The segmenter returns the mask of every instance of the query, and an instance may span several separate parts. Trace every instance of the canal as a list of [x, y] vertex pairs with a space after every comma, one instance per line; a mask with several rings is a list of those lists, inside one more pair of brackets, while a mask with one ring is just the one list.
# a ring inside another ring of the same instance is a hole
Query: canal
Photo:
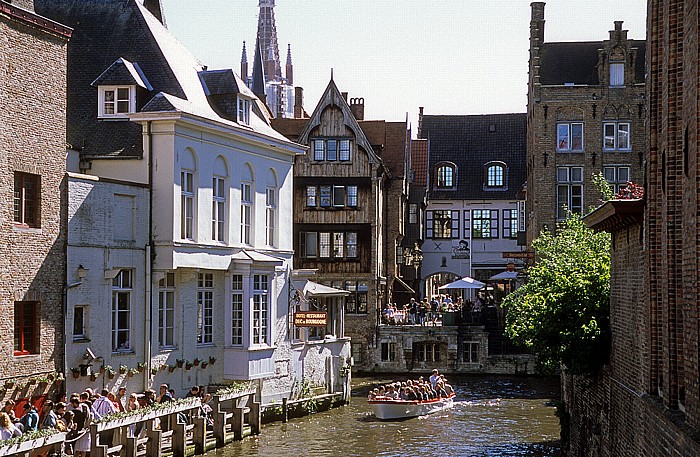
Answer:
[[425, 417], [396, 422], [377, 421], [369, 412], [366, 403], [367, 386], [375, 382], [392, 380], [385, 378], [358, 378], [354, 379], [353, 397], [350, 405], [283, 423], [274, 423], [265, 425], [260, 436], [247, 438], [215, 452], [223, 457], [246, 456], [402, 456], [441, 457], [464, 456], [552, 457], [559, 455], [559, 423], [553, 403], [559, 398], [559, 381], [555, 378], [517, 377], [450, 377], [458, 398], [452, 409]]

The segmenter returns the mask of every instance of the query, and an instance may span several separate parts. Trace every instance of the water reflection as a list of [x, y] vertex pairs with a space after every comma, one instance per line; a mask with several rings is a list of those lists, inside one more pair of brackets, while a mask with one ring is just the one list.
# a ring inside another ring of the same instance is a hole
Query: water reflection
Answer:
[[490, 377], [455, 377], [451, 379], [457, 393], [457, 400], [453, 408], [427, 417], [395, 422], [378, 421], [369, 411], [365, 401], [367, 388], [359, 388], [353, 391], [353, 401], [349, 406], [291, 421], [286, 424], [278, 423], [265, 425], [260, 436], [235, 443], [217, 452], [225, 456], [473, 456], [551, 457], [559, 455], [558, 450], [559, 427], [552, 403], [560, 395], [557, 379]]

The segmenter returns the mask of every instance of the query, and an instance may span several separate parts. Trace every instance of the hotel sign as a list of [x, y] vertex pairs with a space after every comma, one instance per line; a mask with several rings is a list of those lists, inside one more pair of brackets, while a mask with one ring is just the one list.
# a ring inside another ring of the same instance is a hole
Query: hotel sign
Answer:
[[298, 327], [325, 327], [327, 324], [327, 313], [320, 311], [300, 311], [294, 314], [294, 325]]

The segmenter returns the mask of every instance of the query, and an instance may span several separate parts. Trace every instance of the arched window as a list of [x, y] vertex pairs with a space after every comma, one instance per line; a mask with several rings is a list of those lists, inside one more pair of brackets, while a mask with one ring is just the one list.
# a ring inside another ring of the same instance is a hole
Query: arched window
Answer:
[[180, 182], [181, 190], [181, 212], [180, 216], [181, 222], [181, 239], [187, 239], [194, 240], [195, 236], [196, 194], [196, 177], [195, 175], [197, 167], [195, 154], [193, 150], [188, 148], [180, 154], [180, 160], [181, 178]]
[[457, 170], [455, 164], [451, 163], [439, 163], [436, 168], [436, 188], [452, 188], [456, 186]]
[[505, 185], [506, 165], [501, 162], [490, 162], [485, 165], [486, 177], [486, 187], [492, 188], [497, 187], [504, 187]]
[[248, 245], [252, 245], [252, 230], [254, 210], [254, 201], [255, 191], [253, 170], [250, 164], [246, 163], [243, 169], [241, 187], [241, 242]]
[[272, 168], [268, 170], [266, 196], [266, 245], [272, 247], [276, 246], [277, 209], [278, 189], [276, 171]]
[[218, 155], [214, 163], [212, 183], [212, 241], [226, 242], [227, 200], [229, 191], [228, 180], [228, 168], [224, 158]]

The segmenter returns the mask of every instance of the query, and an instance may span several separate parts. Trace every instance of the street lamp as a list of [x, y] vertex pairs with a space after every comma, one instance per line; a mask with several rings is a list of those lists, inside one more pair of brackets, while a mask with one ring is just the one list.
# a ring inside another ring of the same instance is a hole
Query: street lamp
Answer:
[[421, 265], [423, 260], [423, 256], [422, 251], [416, 242], [413, 248], [409, 250], [408, 249], [404, 251], [405, 261], [405, 265], [413, 265], [415, 270], [415, 279], [418, 279], [418, 271]]

